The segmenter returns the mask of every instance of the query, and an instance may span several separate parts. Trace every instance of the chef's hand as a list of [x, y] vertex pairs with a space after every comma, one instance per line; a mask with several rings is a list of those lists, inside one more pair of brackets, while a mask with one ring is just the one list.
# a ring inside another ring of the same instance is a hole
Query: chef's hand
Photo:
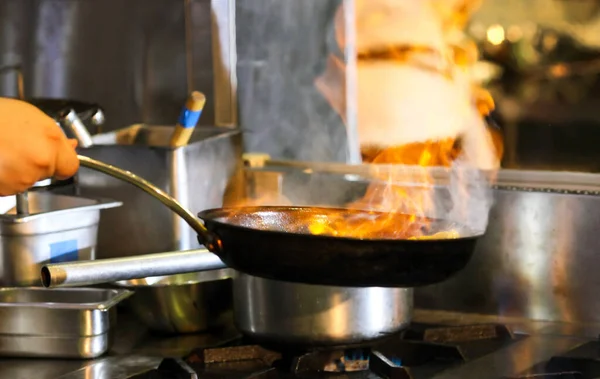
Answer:
[[5, 98], [0, 98], [0, 196], [14, 195], [30, 188], [38, 181], [48, 178], [66, 179], [73, 176], [77, 172], [79, 165], [75, 150], [77, 141], [67, 139], [61, 128], [56, 124], [54, 120], [37, 108], [23, 101]]

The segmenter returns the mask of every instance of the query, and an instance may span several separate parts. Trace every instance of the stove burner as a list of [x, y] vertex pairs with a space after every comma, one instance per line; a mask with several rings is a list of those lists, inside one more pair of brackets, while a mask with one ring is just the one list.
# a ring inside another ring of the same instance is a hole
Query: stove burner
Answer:
[[552, 357], [546, 364], [542, 364], [529, 371], [536, 373], [529, 373], [504, 379], [595, 379], [600, 378], [600, 341], [595, 341], [586, 343], [573, 349], [562, 355]]
[[361, 349], [346, 351], [318, 352], [308, 353], [294, 359], [291, 369], [294, 374], [302, 376], [305, 374], [324, 372], [325, 373], [349, 373], [354, 372], [369, 371], [381, 377], [389, 378], [408, 379], [413, 379], [408, 368], [403, 367], [400, 360], [386, 356], [380, 352], [375, 350]]
[[365, 349], [346, 350], [340, 350], [316, 352], [307, 353], [292, 359], [291, 371], [296, 373], [315, 372], [352, 372], [368, 370], [369, 368], [370, 352]]
[[195, 350], [184, 359], [165, 359], [152, 375], [137, 376], [138, 379], [194, 379], [199, 378], [226, 379], [326, 378], [333, 378], [345, 373], [353, 378], [361, 378], [418, 379], [429, 376], [452, 366], [486, 354], [486, 350], [481, 346], [487, 346], [487, 351], [495, 350], [515, 338], [505, 326], [497, 325], [482, 325], [459, 327], [434, 327], [415, 324], [405, 332], [374, 343], [369, 347], [323, 349], [308, 351], [275, 350], [257, 345], [238, 345]]
[[485, 324], [481, 325], [472, 325], [452, 327], [427, 328], [423, 330], [418, 330], [410, 329], [404, 332], [404, 338], [409, 339], [419, 339], [428, 342], [451, 343], [470, 342], [479, 340], [502, 339], [510, 339], [514, 338], [512, 332], [504, 325]]
[[391, 361], [379, 352], [377, 351], [373, 351], [371, 356], [370, 363], [370, 367], [371, 371], [375, 373], [379, 376], [383, 378], [396, 379], [414, 379], [410, 372], [408, 368], [402, 366]]
[[589, 342], [578, 347], [561, 356], [555, 356], [549, 361], [546, 368], [548, 372], [566, 372], [579, 373], [581, 377], [573, 376], [573, 378], [583, 378], [588, 379], [600, 378], [600, 346], [599, 342]]

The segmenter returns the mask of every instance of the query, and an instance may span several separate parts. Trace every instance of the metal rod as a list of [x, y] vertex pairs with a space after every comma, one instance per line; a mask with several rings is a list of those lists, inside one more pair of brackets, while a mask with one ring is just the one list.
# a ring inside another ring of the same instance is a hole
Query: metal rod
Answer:
[[343, 0], [345, 42], [344, 51], [346, 67], [345, 74], [345, 80], [346, 120], [347, 142], [347, 164], [358, 164], [362, 163], [362, 159], [358, 129], [357, 77], [358, 78], [356, 41], [355, 18], [355, 0]]
[[16, 195], [16, 211], [18, 215], [28, 215], [29, 213], [28, 191], [21, 193]]
[[226, 268], [225, 264], [215, 255], [204, 249], [179, 252], [169, 252], [136, 256], [132, 257], [50, 264], [43, 266], [41, 270], [41, 279], [43, 286], [47, 288], [84, 286], [114, 282], [122, 280], [138, 279], [142, 278], [212, 270]]
[[[264, 168], [271, 170], [299, 169], [306, 173], [318, 173], [348, 175], [357, 175], [368, 181], [375, 179], [380, 180], [383, 178], [393, 180], [411, 180], [420, 181], [433, 179], [436, 184], [445, 184], [450, 180], [453, 169], [444, 167], [425, 167], [413, 165], [383, 164], [369, 164], [349, 165], [341, 163], [331, 163], [276, 160], [264, 160], [262, 167], [256, 166], [249, 169], [250, 170], [259, 171]], [[463, 168], [462, 170], [476, 172], [482, 170]], [[426, 178], [423, 173], [427, 174]]]
[[149, 194], [161, 202], [183, 218], [188, 224], [199, 236], [203, 245], [212, 252], [217, 252], [221, 246], [221, 242], [218, 238], [208, 231], [201, 221], [172, 197], [151, 183], [132, 173], [113, 166], [90, 158], [82, 155], [78, 155], [80, 165], [106, 174], [129, 183]]

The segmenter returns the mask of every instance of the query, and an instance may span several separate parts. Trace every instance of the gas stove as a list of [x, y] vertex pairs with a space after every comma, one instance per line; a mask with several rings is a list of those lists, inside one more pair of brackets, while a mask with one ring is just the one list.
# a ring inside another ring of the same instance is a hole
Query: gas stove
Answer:
[[336, 348], [295, 349], [264, 345], [241, 336], [231, 323], [204, 333], [166, 336], [149, 332], [137, 319], [126, 312], [121, 312], [115, 333], [115, 344], [109, 353], [97, 359], [81, 361], [75, 360], [0, 359], [0, 378], [81, 379], [126, 379], [197, 378], [201, 379], [282, 378], [295, 378], [378, 379], [382, 378], [447, 379], [600, 379], [600, 324], [567, 323], [455, 312], [435, 311], [416, 309], [413, 316], [413, 323], [402, 332], [377, 341], [358, 346], [340, 346]]
[[375, 342], [369, 345], [351, 346], [323, 349], [296, 350], [288, 348], [267, 347], [255, 344], [242, 338], [222, 346], [195, 350], [181, 359], [169, 358], [162, 361], [158, 368], [132, 377], [132, 379], [194, 379], [199, 378], [222, 379], [331, 378], [375, 379], [380, 378], [409, 379], [431, 378], [436, 374], [453, 367], [464, 364], [516, 342], [525, 336], [514, 335], [509, 328], [503, 325], [493, 324], [461, 326], [434, 326], [414, 323], [410, 328], [399, 334]]
[[549, 361], [536, 365], [521, 375], [506, 377], [502, 379], [596, 379], [600, 378], [600, 338], [599, 341], [591, 341], [577, 347], [563, 354], [552, 357]]

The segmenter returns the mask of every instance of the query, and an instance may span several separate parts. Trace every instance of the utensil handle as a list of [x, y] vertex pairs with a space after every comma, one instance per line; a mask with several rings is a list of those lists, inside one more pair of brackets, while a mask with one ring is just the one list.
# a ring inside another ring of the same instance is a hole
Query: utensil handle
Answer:
[[70, 131], [74, 136], [78, 142], [79, 146], [85, 148], [91, 147], [93, 144], [92, 138], [87, 129], [75, 111], [71, 108], [67, 108], [59, 112], [59, 122], [62, 127]]
[[116, 281], [203, 271], [226, 268], [225, 264], [215, 255], [203, 249], [178, 252], [169, 252], [136, 256], [132, 257], [50, 264], [43, 266], [41, 270], [41, 277], [42, 285], [47, 288], [84, 286], [108, 283]]
[[192, 229], [198, 233], [200, 241], [210, 251], [216, 253], [221, 249], [221, 242], [217, 237], [207, 230], [201, 221], [187, 210], [175, 199], [151, 183], [140, 177], [132, 173], [113, 166], [90, 158], [82, 155], [78, 155], [80, 165], [106, 174], [129, 183], [149, 194], [161, 202], [184, 219]]
[[170, 147], [178, 147], [187, 145], [197, 123], [202, 113], [206, 100], [205, 95], [197, 91], [195, 91], [190, 94], [182, 111], [170, 141]]

